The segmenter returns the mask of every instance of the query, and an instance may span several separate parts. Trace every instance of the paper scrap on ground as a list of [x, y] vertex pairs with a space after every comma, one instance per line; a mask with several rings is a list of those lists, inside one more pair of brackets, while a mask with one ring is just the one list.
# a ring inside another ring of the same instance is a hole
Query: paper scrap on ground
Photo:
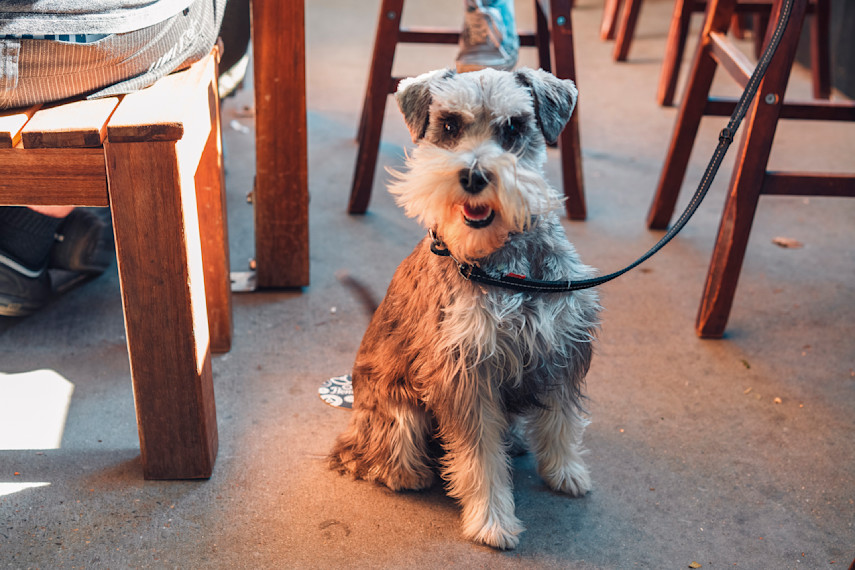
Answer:
[[351, 376], [348, 374], [329, 379], [322, 384], [319, 388], [319, 396], [324, 402], [333, 407], [348, 409], [352, 409], [353, 399], [353, 394]]

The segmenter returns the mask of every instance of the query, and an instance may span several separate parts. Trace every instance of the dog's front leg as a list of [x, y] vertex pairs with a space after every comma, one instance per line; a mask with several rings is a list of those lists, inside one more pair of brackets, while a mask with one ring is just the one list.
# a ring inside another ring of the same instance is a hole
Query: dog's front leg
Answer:
[[581, 442], [583, 432], [589, 421], [579, 415], [578, 407], [565, 388], [555, 388], [543, 399], [545, 406], [532, 411], [526, 423], [531, 449], [535, 456], [539, 473], [545, 482], [551, 489], [574, 496], [581, 496], [588, 492], [592, 487], [589, 471], [582, 458], [584, 451]]
[[357, 477], [383, 484], [395, 491], [424, 489], [432, 484], [434, 476], [427, 458], [427, 444], [431, 423], [423, 408], [407, 403], [393, 400], [380, 402], [373, 401], [369, 404], [361, 400], [355, 403], [350, 425], [338, 438], [330, 456], [331, 467], [352, 474]]
[[508, 423], [497, 402], [487, 395], [482, 395], [463, 405], [436, 415], [440, 425], [440, 433], [447, 453], [443, 460], [443, 476], [448, 482], [448, 493], [462, 504], [462, 531], [466, 538], [501, 549], [511, 549], [517, 546], [520, 533], [525, 529], [514, 513], [514, 502], [509, 457], [505, 447], [504, 437]]

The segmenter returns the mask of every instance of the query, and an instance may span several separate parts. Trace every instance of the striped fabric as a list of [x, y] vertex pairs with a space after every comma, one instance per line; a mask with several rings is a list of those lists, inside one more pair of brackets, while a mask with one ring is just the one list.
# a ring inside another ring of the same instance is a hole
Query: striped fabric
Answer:
[[189, 7], [160, 23], [134, 31], [107, 35], [94, 41], [78, 42], [76, 37], [68, 40], [34, 39], [23, 37], [0, 39], [0, 110], [61, 100], [82, 95], [95, 98], [131, 92], [146, 87], [174, 70], [186, 67], [205, 56], [215, 43], [223, 16], [226, 0], [193, 0]]
[[82, 44], [87, 43], [92, 43], [100, 40], [108, 36], [108, 34], [23, 34], [19, 35], [0, 35], [0, 40], [10, 40], [31, 39], [57, 41]]
[[158, 24], [189, 7], [193, 0], [0, 0], [0, 29], [5, 34], [31, 34], [126, 33]]

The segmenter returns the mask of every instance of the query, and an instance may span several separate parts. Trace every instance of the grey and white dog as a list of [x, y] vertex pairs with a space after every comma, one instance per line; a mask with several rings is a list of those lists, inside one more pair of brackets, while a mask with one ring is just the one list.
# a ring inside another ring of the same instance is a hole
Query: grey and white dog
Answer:
[[[490, 69], [462, 74], [440, 70], [402, 81], [395, 96], [417, 146], [390, 189], [406, 212], [439, 237], [424, 239], [399, 267], [364, 336], [353, 369], [354, 404], [350, 426], [338, 438], [331, 454], [331, 467], [397, 490], [426, 488], [432, 484], [437, 469], [446, 482], [448, 493], [461, 503], [463, 534], [468, 538], [503, 550], [515, 547], [524, 528], [515, 515], [510, 460], [511, 442], [525, 442], [535, 455], [539, 473], [550, 488], [577, 497], [592, 488], [589, 472], [583, 461], [582, 434], [588, 422], [580, 407], [581, 391], [592, 356], [592, 343], [598, 324], [598, 296], [591, 289], [569, 293], [526, 293], [473, 283], [460, 275], [456, 261], [476, 264], [491, 275], [509, 274], [544, 280], [575, 280], [591, 277], [595, 270], [581, 263], [558, 218], [562, 198], [543, 178], [547, 141], [555, 141], [571, 115], [578, 93], [573, 83], [540, 70], [497, 71]], [[451, 257], [434, 255], [431, 244], [441, 243]]]

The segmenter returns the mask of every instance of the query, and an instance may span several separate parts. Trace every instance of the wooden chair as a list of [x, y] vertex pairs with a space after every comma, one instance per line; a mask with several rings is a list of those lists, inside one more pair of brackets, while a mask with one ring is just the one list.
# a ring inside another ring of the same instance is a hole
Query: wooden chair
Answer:
[[[703, 337], [719, 337], [723, 334], [729, 314], [755, 211], [761, 195], [855, 196], [855, 176], [826, 173], [782, 172], [766, 171], [778, 119], [836, 120], [855, 121], [855, 103], [820, 100], [800, 101], [783, 101], [807, 7], [808, 0], [796, 0], [787, 29], [741, 127], [742, 135], [696, 324], [697, 333]], [[710, 0], [708, 14], [696, 52], [685, 95], [682, 101], [657, 189], [648, 217], [649, 228], [663, 229], [668, 225], [685, 173], [701, 118], [705, 115], [730, 116], [735, 106], [735, 99], [708, 96], [714, 73], [720, 66], [744, 88], [753, 70], [753, 65], [732, 43], [726, 35], [738, 0]], [[782, 0], [775, 0], [771, 21], [776, 23]]]
[[[666, 42], [666, 48], [657, 93], [657, 101], [660, 105], [669, 106], [673, 105], [680, 68], [689, 31], [691, 14], [706, 11], [707, 4], [706, 0], [675, 0], [675, 5]], [[811, 67], [814, 97], [818, 99], [829, 99], [831, 91], [831, 84], [829, 44], [829, 0], [812, 0], [808, 6], [808, 12], [813, 14], [810, 32]], [[764, 32], [769, 21], [769, 14], [772, 4], [771, 0], [738, 0], [734, 15], [750, 14], [753, 18], [754, 50], [757, 58], [762, 51]]]
[[[606, 0], [601, 27], [601, 40], [616, 40], [613, 56], [615, 61], [626, 61], [634, 33], [641, 7], [642, 0]], [[682, 0], [677, 0], [678, 4]]]
[[[348, 211], [354, 215], [366, 212], [372, 189], [387, 96], [395, 91], [400, 78], [391, 76], [394, 56], [398, 43], [457, 44], [460, 32], [422, 28], [400, 28], [404, 0], [383, 0], [380, 9], [372, 61], [357, 138], [358, 149]], [[571, 16], [572, 0], [535, 0], [536, 20], [536, 32], [520, 34], [521, 45], [537, 47], [540, 66], [558, 77], [576, 79]], [[569, 218], [578, 220], [586, 218], [586, 206], [584, 197], [577, 107], [559, 139], [567, 214]]]
[[[706, 12], [707, 0], [676, 0], [666, 42], [666, 48], [657, 93], [657, 102], [665, 107], [673, 105], [679, 74], [692, 14]], [[809, 12], [814, 14], [811, 26], [811, 68], [813, 76], [814, 97], [826, 99], [830, 96], [829, 17], [829, 0], [814, 0], [809, 6]], [[616, 39], [613, 57], [615, 61], [626, 61], [634, 34], [641, 6], [642, 0], [606, 0], [601, 28], [601, 39], [606, 40]], [[739, 16], [746, 14], [753, 16], [753, 29], [755, 44], [755, 55], [759, 56], [763, 46], [762, 42], [773, 0], [738, 0], [733, 25], [741, 23]]]
[[217, 75], [217, 50], [187, 70], [167, 76], [148, 89], [123, 96], [0, 113], [0, 205], [51, 205], [110, 206], [112, 214], [144, 476], [149, 479], [207, 478], [211, 475], [217, 451], [217, 432], [210, 352], [224, 352], [230, 349], [232, 326]]

